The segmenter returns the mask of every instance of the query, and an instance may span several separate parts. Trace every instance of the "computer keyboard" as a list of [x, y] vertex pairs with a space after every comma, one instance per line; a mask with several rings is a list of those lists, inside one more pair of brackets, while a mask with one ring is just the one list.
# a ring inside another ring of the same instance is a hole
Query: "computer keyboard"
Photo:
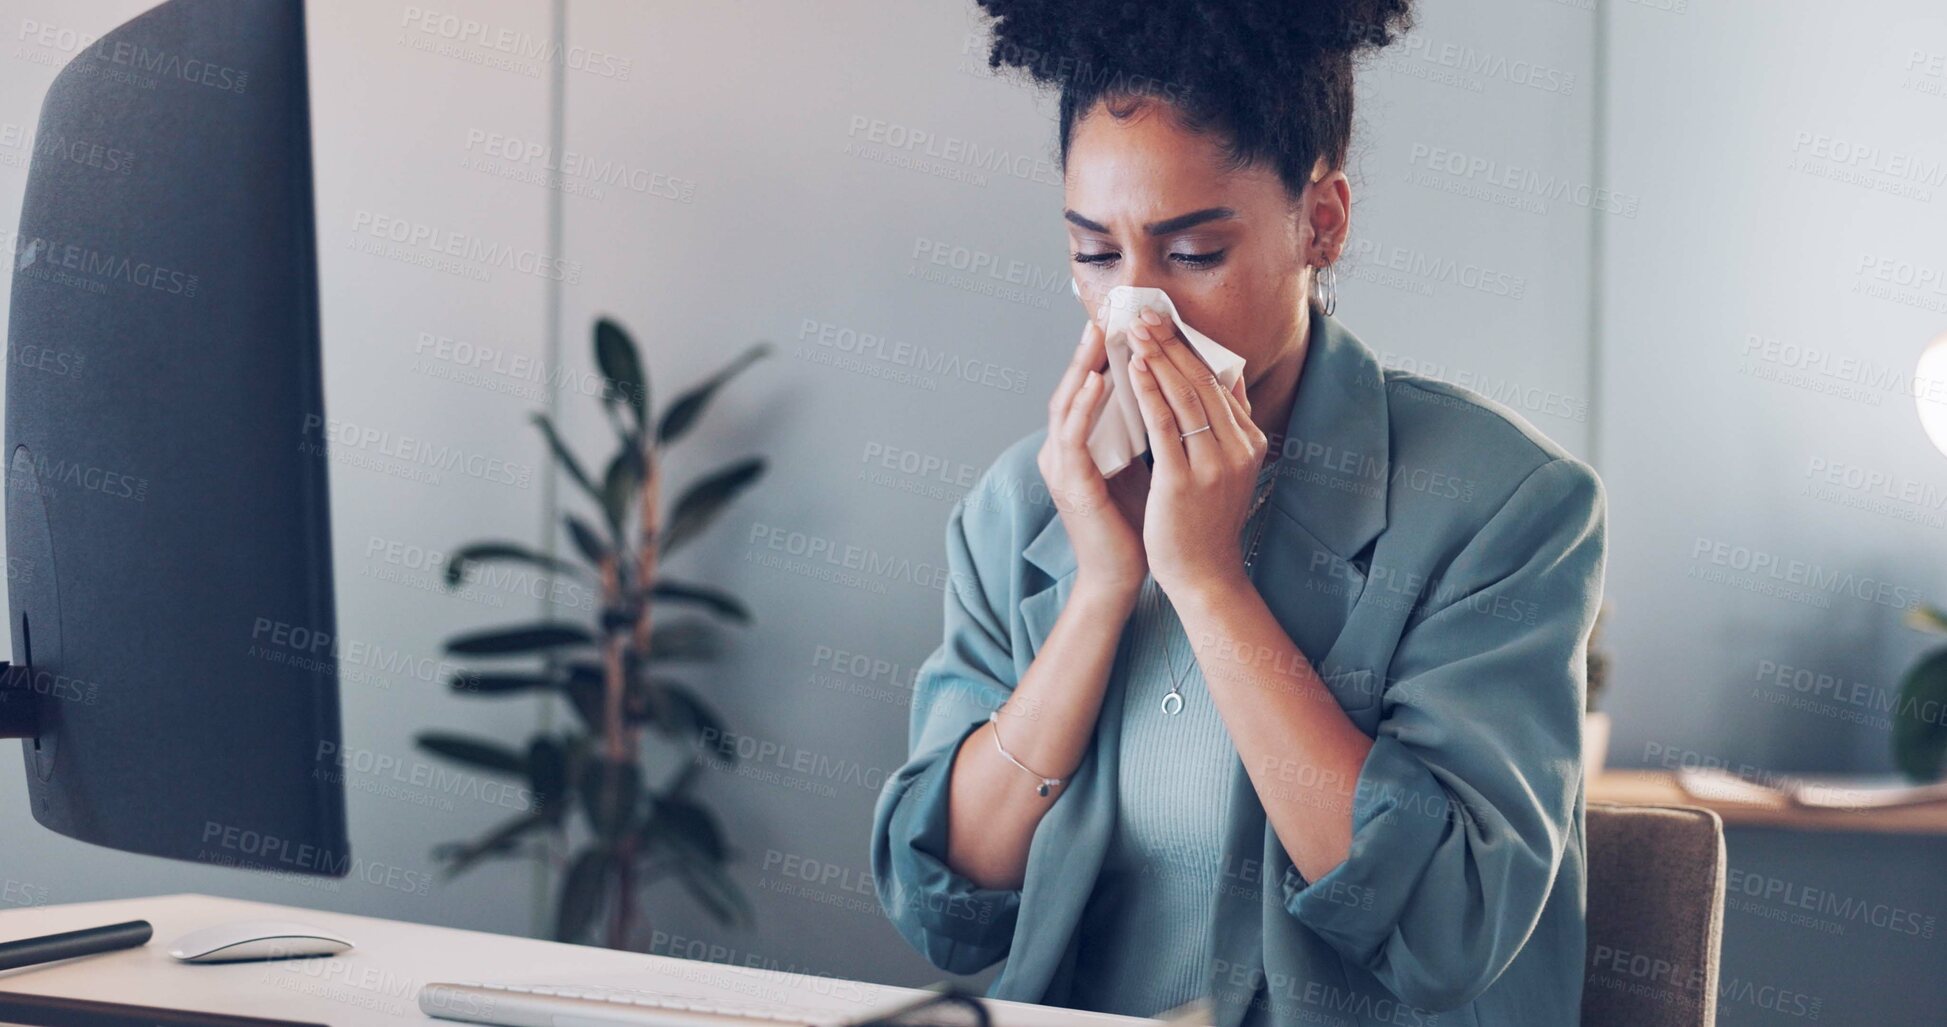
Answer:
[[427, 984], [419, 991], [419, 1007], [427, 1016], [506, 1027], [552, 1027], [568, 1023], [635, 1025], [642, 1027], [728, 1027], [735, 1024], [756, 1025], [795, 1024], [804, 1027], [831, 1027], [844, 1019], [828, 1013], [784, 1006], [726, 1002], [693, 996], [671, 995], [640, 990], [570, 985], [544, 985], [473, 982], [440, 982]]

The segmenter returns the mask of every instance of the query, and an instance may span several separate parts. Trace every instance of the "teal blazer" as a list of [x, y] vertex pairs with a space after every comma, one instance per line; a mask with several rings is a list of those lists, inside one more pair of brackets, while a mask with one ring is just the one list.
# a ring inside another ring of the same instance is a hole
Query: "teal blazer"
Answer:
[[[1461, 387], [1380, 366], [1372, 349], [1316, 308], [1253, 583], [1352, 721], [1375, 740], [1355, 783], [1350, 858], [1314, 882], [1295, 870], [1238, 760], [1221, 867], [1212, 983], [1219, 1025], [1576, 1024], [1585, 955], [1584, 768], [1581, 759], [1587, 642], [1602, 590], [1606, 553], [1606, 493], [1596, 473], [1511, 410]], [[964, 975], [1006, 959], [989, 996], [1064, 1005], [1075, 965], [1077, 926], [1116, 820], [1116, 786], [1117, 718], [1099, 718], [1088, 754], [1036, 829], [1020, 890], [982, 889], [945, 865], [949, 772], [959, 743], [1007, 699], [1048, 635], [1075, 582], [1076, 557], [1036, 466], [1045, 427], [1008, 446], [948, 515], [944, 641], [916, 671], [908, 760], [888, 778], [875, 806], [870, 856], [880, 902], [901, 934], [940, 969]], [[1120, 667], [1111, 671], [1104, 710], [1120, 710]], [[1295, 761], [1283, 770], [1301, 783], [1308, 769]]]

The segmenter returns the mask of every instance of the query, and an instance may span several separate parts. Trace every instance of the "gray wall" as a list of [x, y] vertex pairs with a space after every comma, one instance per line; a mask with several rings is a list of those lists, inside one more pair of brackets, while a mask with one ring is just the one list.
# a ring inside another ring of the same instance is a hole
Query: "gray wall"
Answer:
[[[1833, 12], [1813, 3], [1745, 5], [1607, 3], [1606, 178], [1642, 198], [1640, 214], [1602, 222], [1599, 465], [1611, 497], [1614, 688], [1606, 703], [1616, 719], [1612, 764], [1660, 767], [1707, 764], [1755, 772], [1887, 772], [1887, 713], [1901, 673], [1933, 640], [1900, 626], [1903, 605], [1942, 601], [1945, 457], [1923, 435], [1908, 385], [1925, 342], [1947, 330], [1947, 136], [1947, 12], [1924, 0], [1886, 0]], [[1947, 853], [1937, 840], [1733, 831], [1722, 1023], [1828, 1022], [1932, 1022], [1947, 998], [1937, 920], [1946, 910]], [[1899, 284], [1930, 267], [1932, 286]]]
[[[971, 2], [563, 2], [570, 59], [558, 68], [443, 35], [397, 0], [317, 3], [311, 13], [329, 406], [336, 417], [545, 469], [524, 414], [557, 406], [571, 439], [593, 446], [605, 432], [589, 391], [588, 327], [615, 315], [642, 341], [659, 399], [702, 377], [758, 338], [777, 344], [669, 458], [672, 486], [736, 457], [764, 454], [772, 473], [668, 569], [739, 593], [757, 615], [724, 662], [688, 678], [716, 698], [753, 761], [750, 774], [714, 774], [704, 790], [725, 812], [759, 921], [750, 932], [720, 930], [679, 894], [651, 893], [655, 950], [907, 984], [936, 978], [878, 914], [865, 847], [875, 787], [902, 758], [912, 673], [939, 640], [946, 511], [1001, 448], [1034, 428], [1080, 322], [1069, 297], [1049, 98], [989, 74]], [[1352, 246], [1342, 273], [1340, 317], [1387, 362], [1484, 391], [1597, 465], [1610, 489], [1614, 765], [1710, 762], [1775, 770], [1886, 770], [1883, 719], [1760, 679], [1760, 668], [1804, 668], [1886, 693], [1925, 641], [1900, 627], [1895, 607], [1828, 591], [1818, 605], [1753, 592], [1761, 576], [1721, 566], [1757, 552], [1936, 596], [1940, 464], [1903, 393], [1801, 365], [1795, 346], [1861, 360], [1866, 380], [1907, 371], [1947, 309], [1947, 294], [1885, 287], [1868, 268], [1941, 267], [1947, 85], [1947, 24], [1920, 1], [1884, 2], [1849, 26], [1808, 2], [1782, 12], [1693, 0], [1425, 4], [1417, 32], [1361, 72]], [[520, 580], [442, 595], [422, 552], [490, 534], [542, 541], [563, 493], [541, 475], [525, 490], [462, 477], [427, 485], [356, 453], [332, 466], [343, 633], [435, 661], [445, 634], [531, 614], [537, 605]], [[1728, 925], [1726, 1024], [1802, 1020], [1785, 998], [1816, 999], [1826, 1021], [1901, 1022], [1944, 995], [1916, 990], [1940, 943], [1865, 923], [1816, 926], [1763, 898], [1734, 904]], [[40, 833], [8, 834], [4, 874], [36, 902], [193, 888], [505, 931], [533, 930], [544, 911], [532, 870], [508, 865], [415, 893], [354, 883], [327, 892], [97, 852]], [[1734, 833], [1736, 884], [1821, 890], [1925, 919], [1941, 912], [1942, 854], [1926, 843]], [[347, 737], [372, 756], [411, 762], [410, 733], [432, 725], [521, 737], [546, 715], [530, 706], [458, 703], [432, 681], [366, 672], [346, 686]], [[354, 831], [371, 858], [423, 873], [431, 844], [481, 828], [506, 810], [372, 775], [352, 791]], [[499, 270], [483, 281], [361, 251], [361, 212], [474, 234], [572, 262], [561, 286]], [[25, 37], [29, 21], [98, 34], [144, 2], [13, 0], [0, 26], [0, 123], [30, 127], [55, 54]], [[559, 39], [548, 4], [454, 0], [439, 7], [491, 32]], [[1824, 137], [1921, 162], [1904, 192], [1847, 179]], [[17, 210], [26, 150], [0, 146], [0, 211]], [[1845, 485], [1855, 470], [1925, 494], [1914, 504]], [[0, 773], [0, 814], [25, 822], [17, 776]]]

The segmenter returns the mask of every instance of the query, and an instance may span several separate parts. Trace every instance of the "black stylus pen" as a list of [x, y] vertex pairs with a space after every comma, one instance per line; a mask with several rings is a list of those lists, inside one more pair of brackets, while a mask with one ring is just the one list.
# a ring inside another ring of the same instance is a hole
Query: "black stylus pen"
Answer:
[[127, 922], [0, 943], [0, 971], [94, 954], [146, 944], [152, 936], [152, 926], [148, 921], [137, 920]]

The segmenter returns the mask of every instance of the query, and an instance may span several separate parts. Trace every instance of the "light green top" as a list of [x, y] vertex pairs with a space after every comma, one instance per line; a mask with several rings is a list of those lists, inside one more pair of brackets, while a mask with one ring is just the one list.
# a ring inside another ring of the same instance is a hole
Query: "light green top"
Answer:
[[[1122, 637], [1115, 672], [1125, 675], [1120, 709], [1102, 712], [1120, 717], [1117, 821], [1099, 877], [1078, 926], [1075, 1005], [1080, 1008], [1134, 1016], [1154, 1016], [1208, 992], [1217, 894], [1223, 883], [1223, 838], [1237, 752], [1210, 695], [1183, 626], [1162, 589], [1148, 576]], [[1176, 679], [1183, 704], [1176, 714], [1164, 713], [1162, 703]], [[1265, 512], [1262, 508], [1247, 521], [1240, 542], [1245, 552]], [[1258, 493], [1267, 487], [1276, 467], [1269, 462], [1258, 475]]]

